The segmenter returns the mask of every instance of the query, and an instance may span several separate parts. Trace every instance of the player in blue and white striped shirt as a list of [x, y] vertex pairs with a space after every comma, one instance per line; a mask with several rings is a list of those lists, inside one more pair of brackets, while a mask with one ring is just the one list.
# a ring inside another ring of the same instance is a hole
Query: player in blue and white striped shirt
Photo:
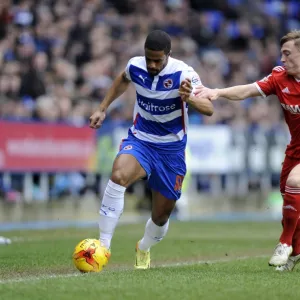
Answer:
[[127, 139], [122, 141], [119, 152], [113, 164], [112, 174], [105, 191], [101, 206], [99, 226], [100, 230], [100, 242], [109, 249], [114, 230], [123, 211], [124, 203], [124, 194], [127, 187], [139, 179], [146, 178], [152, 191], [152, 215], [146, 225], [144, 237], [136, 244], [136, 256], [135, 269], [146, 269], [150, 267], [150, 248], [163, 239], [167, 232], [169, 224], [169, 217], [175, 205], [176, 200], [180, 198], [182, 183], [186, 172], [185, 151], [187, 136], [188, 114], [188, 104], [193, 106], [199, 112], [206, 115], [212, 115], [213, 111], [212, 103], [207, 99], [198, 99], [192, 96], [184, 103], [181, 98], [179, 92], [180, 85], [183, 80], [188, 78], [194, 86], [201, 84], [198, 74], [190, 67], [181, 61], [170, 57], [171, 51], [171, 40], [168, 34], [159, 30], [155, 30], [148, 35], [145, 44], [145, 56], [135, 57], [129, 60], [125, 70], [116, 78], [97, 111], [90, 117], [90, 127], [96, 129], [100, 127], [105, 118], [106, 108], [126, 90], [131, 81], [134, 85], [136, 90], [136, 100], [133, 117], [133, 125], [129, 130]]

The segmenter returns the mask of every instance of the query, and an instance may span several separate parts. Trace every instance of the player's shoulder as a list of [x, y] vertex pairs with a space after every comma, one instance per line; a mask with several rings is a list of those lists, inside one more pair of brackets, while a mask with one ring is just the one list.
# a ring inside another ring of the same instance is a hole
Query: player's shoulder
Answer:
[[287, 84], [291, 83], [294, 79], [293, 76], [291, 76], [287, 73], [285, 68], [281, 66], [277, 66], [272, 69], [272, 73], [270, 74], [273, 78], [273, 82], [274, 81], [278, 83], [283, 83]]
[[187, 65], [184, 61], [170, 57], [169, 60], [169, 68], [173, 70], [174, 72], [179, 71], [192, 71], [194, 70], [191, 66]]
[[285, 68], [281, 66], [275, 66], [272, 70], [272, 74], [271, 72], [272, 76], [279, 78], [277, 77], [285, 77], [287, 74]]
[[142, 68], [145, 67], [145, 57], [143, 56], [134, 56], [136, 57], [132, 57], [128, 62], [128, 65], [131, 65]]
[[171, 68], [173, 68], [172, 73], [175, 73], [180, 72], [181, 75], [180, 76], [181, 80], [188, 78], [191, 80], [193, 86], [195, 86], [201, 84], [201, 81], [199, 76], [195, 70], [190, 66], [184, 62], [180, 60], [172, 58], [171, 63]]

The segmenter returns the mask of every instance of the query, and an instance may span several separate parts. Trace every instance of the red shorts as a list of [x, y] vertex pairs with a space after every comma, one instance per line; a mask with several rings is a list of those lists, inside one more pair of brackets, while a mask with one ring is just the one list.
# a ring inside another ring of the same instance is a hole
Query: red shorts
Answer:
[[287, 179], [291, 171], [296, 165], [300, 164], [300, 158], [294, 158], [287, 156], [286, 155], [284, 161], [282, 165], [282, 169], [280, 179], [280, 190], [281, 194], [284, 194], [285, 192], [285, 188]]

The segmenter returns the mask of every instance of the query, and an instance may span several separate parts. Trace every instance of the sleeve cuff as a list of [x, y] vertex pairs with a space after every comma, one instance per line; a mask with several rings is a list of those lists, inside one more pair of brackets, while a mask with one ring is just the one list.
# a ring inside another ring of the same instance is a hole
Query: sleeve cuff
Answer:
[[254, 84], [262, 96], [265, 98], [268, 96], [265, 94], [257, 83], [256, 81]]

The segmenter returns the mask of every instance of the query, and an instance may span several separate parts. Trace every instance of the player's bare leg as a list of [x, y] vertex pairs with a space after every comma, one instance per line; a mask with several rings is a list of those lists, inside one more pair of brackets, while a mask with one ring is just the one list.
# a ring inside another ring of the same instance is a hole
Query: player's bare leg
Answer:
[[146, 173], [134, 156], [127, 154], [120, 154], [115, 160], [113, 166], [111, 178], [108, 183], [102, 200], [102, 204], [100, 210], [99, 228], [100, 230], [100, 241], [102, 245], [109, 249], [110, 247], [112, 237], [120, 217], [123, 211], [124, 205], [124, 196], [126, 188], [133, 183], [138, 180], [146, 176]]
[[269, 265], [276, 266], [282, 266], [287, 263], [289, 258], [293, 251], [292, 247], [294, 234], [295, 234], [300, 215], [300, 163], [293, 168], [288, 177], [286, 182], [284, 198], [283, 207], [283, 230], [280, 239], [280, 243], [276, 247], [274, 253], [269, 262]]
[[120, 154], [115, 160], [113, 165], [111, 179], [113, 182], [127, 188], [128, 186], [132, 184], [136, 181], [146, 176], [146, 172], [145, 171], [141, 166], [140, 164], [134, 156], [129, 154]]
[[151, 217], [147, 222], [144, 235], [142, 239], [137, 243], [136, 248], [136, 256], [135, 269], [146, 269], [150, 268], [150, 248], [162, 240], [166, 234], [168, 230], [169, 222], [169, 218], [175, 206], [176, 201], [164, 197], [161, 193], [152, 190], [152, 213]]

